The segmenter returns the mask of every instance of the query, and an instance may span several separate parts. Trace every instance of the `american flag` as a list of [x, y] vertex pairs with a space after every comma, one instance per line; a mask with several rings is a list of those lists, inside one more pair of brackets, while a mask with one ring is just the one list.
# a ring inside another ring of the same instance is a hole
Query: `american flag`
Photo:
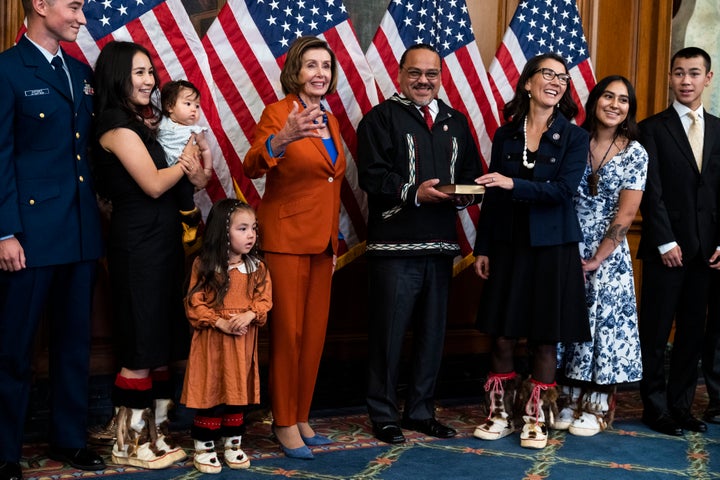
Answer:
[[225, 133], [221, 127], [208, 62], [200, 40], [190, 20], [181, 0], [88, 0], [83, 8], [87, 23], [81, 30], [75, 43], [62, 44], [64, 49], [72, 55], [93, 66], [102, 46], [113, 40], [132, 41], [142, 45], [149, 50], [162, 83], [176, 79], [187, 79], [198, 87], [201, 93], [201, 105], [203, 113], [200, 123], [209, 127], [208, 138], [213, 154], [214, 175], [206, 189], [196, 195], [196, 201], [206, 213], [213, 201], [229, 196], [234, 196], [233, 176], [242, 169]]
[[[208, 58], [213, 79], [217, 87], [218, 109], [223, 112], [221, 123], [224, 131], [228, 133], [238, 156], [242, 159], [249, 148], [255, 128], [265, 105], [276, 101], [283, 96], [279, 80], [286, 53], [293, 41], [303, 35], [316, 36], [326, 40], [338, 59], [338, 92], [325, 98], [326, 107], [339, 119], [348, 162], [346, 175], [342, 190], [342, 205], [340, 229], [344, 239], [341, 246], [343, 255], [338, 260], [338, 268], [363, 252], [366, 235], [367, 208], [365, 194], [358, 188], [357, 171], [353, 158], [356, 148], [356, 127], [362, 117], [377, 101], [377, 91], [373, 82], [372, 73], [366, 61], [345, 8], [340, 0], [301, 0], [292, 2], [275, 0], [229, 0], [209, 29], [202, 42]], [[250, 180], [240, 173], [235, 176], [244, 195], [251, 200], [260, 198], [264, 190], [264, 179]]]
[[500, 109], [513, 97], [516, 84], [522, 70], [528, 59], [542, 53], [554, 52], [562, 56], [568, 65], [569, 73], [572, 77], [571, 90], [573, 97], [579, 108], [579, 113], [574, 120], [580, 125], [585, 118], [584, 105], [590, 91], [596, 83], [580, 17], [575, 0], [525, 0], [520, 2], [492, 62], [489, 71], [493, 94]]
[[[465, 0], [392, 0], [366, 54], [382, 96], [387, 98], [398, 90], [397, 79], [399, 58], [406, 49], [413, 44], [426, 43], [435, 47], [442, 59], [442, 85], [439, 96], [451, 106], [465, 114], [469, 121], [485, 165], [490, 158], [492, 137], [499, 124], [498, 111], [490, 87], [487, 75], [474, 36]], [[472, 252], [479, 209], [475, 205], [460, 212], [458, 216], [459, 241], [464, 258], [455, 263], [456, 272], [470, 263], [468, 255]]]

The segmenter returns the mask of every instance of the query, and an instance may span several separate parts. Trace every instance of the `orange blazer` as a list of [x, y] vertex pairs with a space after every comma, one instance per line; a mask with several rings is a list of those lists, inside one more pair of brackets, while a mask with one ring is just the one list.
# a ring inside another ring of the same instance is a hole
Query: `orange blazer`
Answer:
[[283, 99], [266, 107], [256, 128], [253, 144], [243, 160], [244, 173], [252, 179], [266, 175], [265, 191], [258, 209], [258, 220], [261, 236], [261, 246], [263, 250], [276, 253], [299, 254], [315, 254], [323, 252], [330, 243], [337, 253], [341, 188], [346, 166], [346, 162], [337, 119], [328, 112], [328, 127], [338, 153], [334, 166], [320, 138], [303, 138], [288, 145], [284, 154], [279, 157], [270, 157], [266, 145], [268, 138], [281, 130], [292, 110], [294, 101], [302, 108], [296, 95], [288, 95]]

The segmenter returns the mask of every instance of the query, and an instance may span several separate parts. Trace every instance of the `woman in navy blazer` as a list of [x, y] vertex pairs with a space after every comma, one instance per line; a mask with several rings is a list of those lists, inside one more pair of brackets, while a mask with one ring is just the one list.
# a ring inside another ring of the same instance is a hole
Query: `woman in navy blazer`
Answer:
[[590, 338], [583, 289], [583, 280], [578, 241], [582, 238], [572, 199], [581, 179], [588, 157], [588, 134], [568, 121], [578, 112], [569, 91], [570, 76], [562, 58], [550, 53], [537, 56], [528, 61], [518, 81], [515, 96], [504, 108], [506, 124], [498, 129], [494, 137], [490, 172], [475, 180], [487, 189], [479, 220], [475, 250], [475, 272], [486, 281], [478, 317], [479, 328], [493, 336], [491, 368], [485, 388], [488, 395], [489, 415], [486, 421], [476, 428], [474, 435], [480, 439], [492, 440], [504, 437], [514, 430], [512, 409], [519, 379], [514, 370], [513, 355], [518, 338], [526, 337], [532, 350], [531, 375], [523, 387], [522, 413], [525, 424], [521, 434], [521, 447], [542, 448], [547, 444], [547, 427], [553, 423], [557, 393], [555, 388], [556, 342], [561, 341], [584, 341]]

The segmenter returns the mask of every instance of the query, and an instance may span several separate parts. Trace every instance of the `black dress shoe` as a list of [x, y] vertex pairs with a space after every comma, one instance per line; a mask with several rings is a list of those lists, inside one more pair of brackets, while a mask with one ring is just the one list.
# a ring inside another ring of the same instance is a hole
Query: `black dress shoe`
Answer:
[[682, 428], [673, 418], [668, 415], [660, 415], [662, 416], [652, 419], [643, 416], [642, 420], [648, 427], [657, 432], [668, 435], [677, 436], [682, 436], [684, 432]]
[[48, 452], [48, 457], [54, 460], [66, 463], [77, 469], [83, 470], [94, 471], [102, 470], [106, 469], [106, 464], [100, 456], [94, 452], [86, 448], [63, 448], [53, 447]]
[[702, 433], [707, 431], [707, 426], [705, 423], [691, 415], [687, 415], [687, 416], [677, 419], [677, 422], [681, 428], [691, 431], [698, 432]]
[[400, 428], [396, 423], [390, 422], [379, 422], [377, 423], [373, 422], [373, 433], [376, 438], [383, 442], [391, 444], [397, 444], [405, 442], [405, 438]]
[[720, 406], [709, 406], [706, 410], [703, 415], [703, 420], [706, 422], [716, 424], [720, 424]]
[[454, 429], [444, 425], [437, 421], [434, 417], [422, 420], [415, 420], [406, 418], [402, 420], [402, 427], [411, 430], [417, 431], [433, 437], [442, 438], [453, 438], [458, 433]]
[[15, 462], [0, 462], [0, 480], [22, 480], [22, 471], [19, 463]]

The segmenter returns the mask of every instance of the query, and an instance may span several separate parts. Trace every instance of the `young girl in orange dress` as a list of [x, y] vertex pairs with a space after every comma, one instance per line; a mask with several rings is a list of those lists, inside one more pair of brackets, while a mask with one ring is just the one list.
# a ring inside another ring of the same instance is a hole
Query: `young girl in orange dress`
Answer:
[[209, 213], [201, 252], [193, 263], [188, 293], [185, 302], [187, 316], [194, 330], [181, 401], [189, 407], [197, 409], [191, 432], [195, 447], [194, 464], [198, 471], [205, 473], [219, 473], [222, 467], [215, 449], [215, 441], [222, 438], [225, 464], [234, 470], [250, 467], [249, 457], [241, 450], [241, 438], [244, 431], [244, 413], [248, 405], [259, 403], [260, 392], [257, 350], [258, 328], [266, 323], [267, 313], [272, 306], [271, 280], [265, 265], [258, 255], [256, 218], [254, 210], [246, 203], [233, 199], [223, 199], [215, 204]]

